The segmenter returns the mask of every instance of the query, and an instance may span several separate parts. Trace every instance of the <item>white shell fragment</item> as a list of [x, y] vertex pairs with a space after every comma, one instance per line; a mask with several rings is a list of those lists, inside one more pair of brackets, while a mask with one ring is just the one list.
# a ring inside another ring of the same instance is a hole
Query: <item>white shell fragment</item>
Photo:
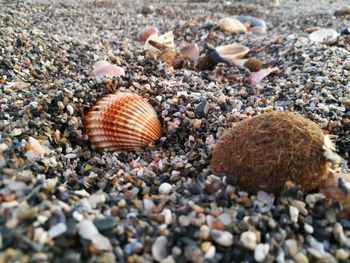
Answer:
[[312, 41], [320, 43], [329, 45], [334, 43], [337, 42], [338, 33], [335, 30], [331, 29], [323, 28], [321, 29], [320, 29], [311, 33], [310, 36], [309, 36]]

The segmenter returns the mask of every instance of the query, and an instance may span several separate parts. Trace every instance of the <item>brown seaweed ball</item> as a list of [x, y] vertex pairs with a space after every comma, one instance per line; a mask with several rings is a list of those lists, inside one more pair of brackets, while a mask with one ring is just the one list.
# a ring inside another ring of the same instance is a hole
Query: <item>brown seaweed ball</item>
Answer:
[[256, 58], [251, 58], [249, 59], [245, 62], [243, 66], [248, 69], [252, 72], [256, 72], [260, 70], [261, 68], [262, 70], [262, 64], [260, 60]]
[[253, 194], [260, 190], [271, 192], [277, 194], [283, 190], [286, 182], [290, 181], [301, 186], [303, 190], [307, 191], [315, 189], [323, 180], [327, 178], [329, 165], [327, 160], [324, 156], [324, 135], [322, 131], [316, 124], [309, 120], [296, 114], [279, 112], [266, 113], [238, 123], [226, 133], [222, 137], [218, 142], [213, 151], [212, 164], [213, 171], [217, 173], [223, 172], [232, 177], [242, 189]]

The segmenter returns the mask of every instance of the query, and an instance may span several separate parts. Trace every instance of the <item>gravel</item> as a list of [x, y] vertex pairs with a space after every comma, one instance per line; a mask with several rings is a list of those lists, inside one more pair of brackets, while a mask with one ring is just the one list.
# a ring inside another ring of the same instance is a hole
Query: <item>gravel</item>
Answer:
[[[350, 129], [350, 56], [349, 15], [333, 15], [338, 8], [348, 5], [347, 1], [309, 1], [305, 4], [300, 1], [282, 0], [277, 8], [264, 1], [201, 1], [172, 3], [162, 2], [144, 5], [139, 2], [102, 0], [76, 1], [0, 1], [0, 251], [0, 262], [239, 262], [243, 261], [274, 262], [349, 261], [350, 243], [350, 219], [341, 217], [339, 204], [328, 200], [319, 192], [305, 193], [294, 185], [277, 197], [263, 191], [251, 196], [238, 187], [224, 174], [214, 174], [210, 168], [211, 151], [220, 135], [233, 123], [269, 110], [292, 111], [309, 118], [334, 137], [339, 155], [344, 158], [337, 170], [349, 173]], [[84, 116], [100, 97], [118, 91], [134, 92], [145, 98], [153, 105], [162, 123], [163, 136], [154, 146], [128, 153], [98, 152], [91, 147], [83, 125]], [[253, 87], [249, 83], [249, 69], [219, 64], [210, 69], [197, 70], [192, 61], [186, 59], [178, 69], [167, 66], [154, 55], [143, 51], [143, 43], [135, 41], [136, 34], [145, 26], [155, 26], [163, 33], [173, 30], [177, 47], [187, 42], [197, 44], [204, 55], [211, 47], [237, 42], [251, 48], [248, 58], [256, 57], [264, 65], [279, 68]], [[222, 18], [234, 15], [250, 15], [263, 19], [267, 26], [266, 34], [245, 33], [233, 35], [217, 30], [216, 23]], [[125, 76], [93, 79], [88, 77], [95, 61], [106, 60], [124, 69]], [[306, 29], [315, 26], [332, 28], [340, 34], [336, 44], [329, 46], [310, 41]]]

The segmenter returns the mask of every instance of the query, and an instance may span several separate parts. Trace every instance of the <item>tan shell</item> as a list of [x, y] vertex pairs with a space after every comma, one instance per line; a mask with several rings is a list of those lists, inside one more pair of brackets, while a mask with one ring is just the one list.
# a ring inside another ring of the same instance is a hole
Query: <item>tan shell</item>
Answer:
[[220, 56], [221, 58], [225, 60], [231, 64], [235, 64], [235, 60], [243, 58], [250, 50], [249, 48], [243, 45], [235, 43], [231, 44], [216, 47], [215, 49]]
[[104, 97], [98, 101], [96, 105], [91, 108], [85, 120], [84, 125], [88, 132], [88, 135], [92, 145], [101, 150], [128, 151], [132, 151], [142, 147], [148, 146], [161, 137], [162, 131], [161, 124], [153, 107], [145, 100], [135, 94], [118, 92]]
[[217, 25], [223, 31], [230, 32], [228, 33], [246, 32], [247, 30], [247, 29], [239, 20], [232, 18], [227, 17], [220, 20], [219, 21]]

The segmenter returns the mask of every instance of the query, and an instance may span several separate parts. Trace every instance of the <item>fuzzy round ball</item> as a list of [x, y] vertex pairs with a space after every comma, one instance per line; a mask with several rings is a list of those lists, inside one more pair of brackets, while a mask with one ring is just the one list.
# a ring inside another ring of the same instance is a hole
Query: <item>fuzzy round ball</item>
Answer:
[[244, 67], [248, 68], [251, 72], [256, 72], [262, 69], [262, 64], [260, 60], [256, 58], [250, 58], [252, 59], [248, 59], [244, 64]]
[[277, 194], [283, 190], [286, 182], [291, 181], [301, 186], [303, 190], [307, 191], [315, 189], [323, 180], [327, 178], [329, 165], [323, 154], [324, 135], [322, 131], [316, 124], [309, 120], [296, 114], [279, 112], [272, 112], [263, 114], [247, 120], [237, 123], [234, 127], [224, 134], [217, 144], [213, 151], [212, 164], [213, 171], [217, 173], [221, 172], [225, 173], [237, 182], [241, 189], [254, 194], [259, 190], [270, 192]]

